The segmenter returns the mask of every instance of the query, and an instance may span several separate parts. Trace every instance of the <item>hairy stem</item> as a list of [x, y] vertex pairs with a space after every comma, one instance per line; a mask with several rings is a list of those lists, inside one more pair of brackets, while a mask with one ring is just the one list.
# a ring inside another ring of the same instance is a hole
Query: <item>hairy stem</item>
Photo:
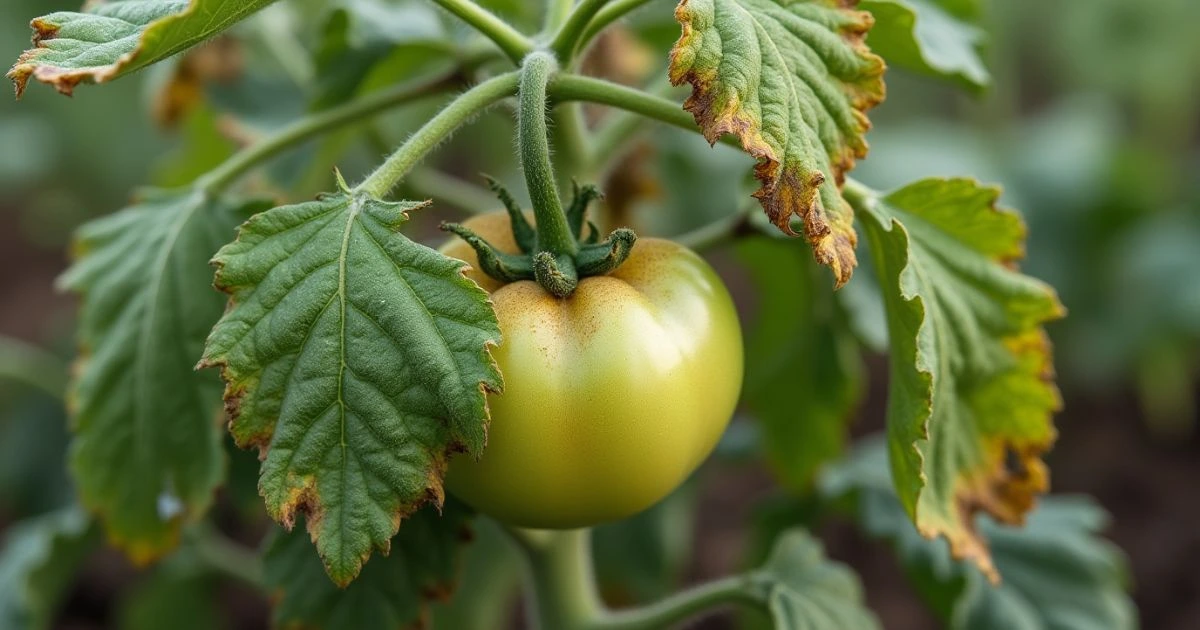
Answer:
[[549, 252], [557, 258], [572, 257], [578, 252], [578, 244], [569, 227], [559, 195], [551, 160], [546, 115], [546, 86], [557, 68], [554, 58], [546, 52], [533, 52], [526, 58], [521, 73], [518, 119], [518, 148], [529, 194], [537, 221], [537, 252]]
[[547, 4], [543, 28], [543, 32], [546, 36], [552, 34], [564, 24], [569, 16], [574, 5], [574, 0], [547, 0]]
[[461, 81], [458, 71], [441, 77], [418, 83], [400, 85], [390, 89], [377, 92], [351, 102], [294, 122], [266, 139], [236, 153], [216, 168], [197, 180], [196, 187], [210, 195], [218, 194], [241, 178], [249, 170], [273, 158], [297, 144], [328, 131], [430, 95], [450, 89]]
[[601, 79], [572, 74], [561, 74], [556, 76], [548, 88], [549, 95], [555, 102], [582, 101], [604, 104], [626, 110], [688, 130], [699, 131], [692, 114], [682, 109], [677, 102], [636, 89]]
[[651, 0], [614, 0], [602, 8], [587, 25], [580, 40], [582, 46], [590, 41], [608, 26], [625, 15], [650, 1]]
[[532, 41], [486, 9], [469, 0], [434, 0], [437, 4], [458, 17], [494, 42], [513, 63], [518, 63], [535, 47]]
[[514, 94], [520, 78], [520, 72], [515, 71], [497, 76], [477, 85], [456, 98], [416, 132], [380, 166], [354, 189], [359, 192], [363, 192], [379, 198], [384, 197], [422, 158], [462, 125], [499, 101]]
[[720, 607], [732, 604], [761, 605], [761, 601], [753, 595], [753, 573], [724, 578], [675, 593], [658, 602], [642, 607], [614, 612], [602, 616], [588, 626], [588, 630], [661, 630], [710, 612]]
[[564, 66], [568, 66], [577, 51], [583, 43], [583, 34], [594, 17], [610, 0], [582, 0], [571, 13], [565, 22], [555, 35], [549, 47]]

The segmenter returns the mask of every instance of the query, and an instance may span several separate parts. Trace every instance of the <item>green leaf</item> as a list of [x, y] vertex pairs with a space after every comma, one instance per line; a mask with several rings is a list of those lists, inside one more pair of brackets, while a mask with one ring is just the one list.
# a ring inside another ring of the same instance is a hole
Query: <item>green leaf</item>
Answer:
[[409, 2], [392, 3], [379, 0], [354, 0], [344, 2], [330, 13], [325, 22], [320, 44], [315, 54], [315, 64], [317, 71], [317, 93], [312, 104], [313, 109], [325, 109], [352, 98], [369, 84], [371, 75], [384, 68], [390, 75], [386, 84], [393, 84], [401, 77], [408, 81], [435, 67], [446, 68], [453, 59], [450, 54], [453, 50], [438, 14], [427, 3]]
[[901, 501], [923, 536], [945, 535], [956, 557], [972, 558], [988, 576], [997, 577], [985, 542], [973, 525], [974, 514], [982, 510], [1007, 523], [1020, 524], [1038, 494], [1046, 490], [1049, 478], [1041, 456], [1056, 438], [1051, 416], [1060, 404], [1043, 324], [1064, 314], [1052, 288], [1015, 270], [1014, 262], [1023, 252], [1024, 226], [1018, 214], [995, 207], [1000, 190], [965, 179], [926, 179], [860, 205], [886, 304], [891, 350], [891, 378], [887, 421], [893, 478]]
[[443, 501], [442, 478], [450, 455], [461, 451], [477, 457], [484, 447], [488, 419], [484, 392], [500, 390], [501, 378], [487, 348], [500, 340], [498, 325], [486, 293], [463, 275], [464, 264], [408, 239], [396, 231], [422, 203], [382, 201], [346, 191], [322, 196], [316, 201], [276, 208], [256, 216], [242, 226], [239, 237], [216, 255], [216, 285], [231, 295], [230, 307], [209, 338], [202, 365], [222, 367], [232, 432], [241, 447], [258, 446], [263, 462], [259, 486], [271, 516], [290, 529], [298, 512], [306, 514], [307, 526], [332, 579], [342, 586], [353, 580], [374, 547], [385, 552], [403, 517], [427, 502]]
[[31, 630], [49, 627], [62, 597], [72, 582], [76, 569], [98, 542], [90, 519], [82, 509], [74, 506], [15, 524], [7, 533], [4, 546], [0, 554], [0, 627], [10, 630]]
[[52, 85], [61, 93], [69, 95], [77, 84], [86, 81], [101, 83], [126, 75], [180, 52], [209, 38], [269, 4], [275, 0], [114, 0], [91, 3], [86, 12], [56, 12], [32, 20], [34, 48], [23, 53], [7, 75], [14, 83], [19, 98], [30, 78]]
[[468, 539], [467, 508], [453, 501], [448, 501], [443, 514], [429, 506], [408, 518], [390, 544], [390, 553], [367, 564], [358, 579], [342, 589], [330, 582], [302, 530], [278, 531], [268, 546], [264, 560], [265, 579], [269, 589], [280, 594], [273, 614], [275, 627], [301, 627], [321, 630], [396, 629], [414, 627], [424, 618], [426, 600], [444, 598], [452, 591], [458, 568], [458, 558], [464, 541]]
[[870, 33], [869, 42], [873, 51], [881, 55], [890, 64], [926, 75], [952, 80], [970, 89], [978, 91], [990, 84], [990, 75], [977, 51], [984, 38], [984, 33], [980, 28], [959, 20], [929, 0], [863, 0], [858, 7], [871, 12], [876, 21]]
[[798, 216], [818, 261], [832, 268], [838, 286], [848, 281], [856, 265], [853, 211], [839, 193], [845, 173], [868, 151], [864, 136], [869, 124], [864, 112], [884, 99], [883, 60], [870, 52], [862, 41], [872, 22], [871, 14], [842, 8], [842, 4], [823, 0], [681, 0], [675, 14], [683, 33], [671, 52], [669, 75], [673, 84], [691, 83], [694, 91], [683, 107], [692, 113], [710, 143], [727, 133], [734, 134], [748, 153], [759, 161], [754, 171], [762, 186], [756, 195], [774, 224], [787, 234], [795, 234], [790, 221]]
[[208, 331], [222, 314], [222, 296], [211, 289], [211, 276], [205, 263], [228, 239], [238, 222], [262, 204], [236, 205], [191, 192], [150, 190], [136, 204], [117, 213], [85, 224], [78, 232], [74, 252], [76, 262], [60, 279], [61, 285], [82, 294], [78, 333], [82, 352], [70, 393], [75, 435], [69, 458], [82, 503], [101, 517], [112, 541], [139, 563], [158, 558], [176, 546], [181, 523], [204, 514], [225, 474], [219, 424], [220, 380], [193, 370]]
[[770, 464], [783, 481], [795, 489], [808, 490], [819, 466], [843, 454], [850, 420], [863, 392], [863, 370], [856, 341], [839, 313], [832, 293], [822, 282], [824, 275], [805, 251], [794, 243], [775, 239], [759, 238], [739, 241], [736, 252], [749, 273], [758, 297], [757, 316], [746, 329], [747, 375], [742, 400], [762, 426], [764, 447]]
[[954, 562], [944, 540], [927, 540], [917, 533], [897, 498], [889, 480], [886, 445], [883, 439], [868, 439], [846, 460], [826, 470], [822, 477], [822, 492], [829, 498], [852, 497], [856, 519], [870, 537], [888, 540], [920, 592], [953, 630], [1071, 630], [1092, 628], [1131, 629], [1137, 627], [1136, 612], [1126, 589], [1127, 575], [1121, 551], [1098, 534], [1108, 523], [1108, 515], [1091, 499], [1084, 497], [1051, 496], [1043, 499], [1022, 528], [1003, 527], [982, 516], [978, 524], [990, 540], [995, 562], [1004, 582], [994, 587], [976, 567]]
[[825, 557], [821, 544], [806, 532], [797, 529], [785, 532], [779, 538], [765, 564], [750, 576], [752, 581], [751, 593], [767, 605], [777, 630], [842, 630], [850, 628], [865, 630], [880, 628], [878, 621], [870, 610], [865, 607], [861, 585], [857, 577], [850, 568]]

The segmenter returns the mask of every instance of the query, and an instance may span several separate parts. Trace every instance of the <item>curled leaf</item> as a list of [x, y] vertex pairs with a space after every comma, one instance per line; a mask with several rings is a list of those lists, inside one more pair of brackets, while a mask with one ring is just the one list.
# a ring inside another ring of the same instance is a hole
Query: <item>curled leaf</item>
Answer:
[[727, 133], [738, 137], [745, 151], [758, 160], [754, 173], [762, 185], [755, 195], [774, 224], [787, 234], [797, 234], [790, 224], [795, 216], [803, 221], [803, 230], [819, 262], [830, 267], [839, 286], [848, 281], [856, 265], [853, 211], [839, 192], [845, 175], [868, 150], [864, 136], [870, 125], [864, 112], [884, 99], [883, 60], [869, 51], [863, 40], [873, 21], [870, 14], [845, 8], [844, 3], [827, 0], [682, 0], [674, 12], [683, 32], [671, 52], [669, 74], [673, 84], [691, 83], [693, 91], [683, 107], [692, 113], [710, 143]]

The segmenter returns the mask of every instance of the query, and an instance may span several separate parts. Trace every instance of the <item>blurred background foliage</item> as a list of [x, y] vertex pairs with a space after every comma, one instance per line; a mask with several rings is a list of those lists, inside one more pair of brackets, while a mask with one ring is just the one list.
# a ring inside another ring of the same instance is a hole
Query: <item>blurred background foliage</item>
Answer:
[[[899, 70], [888, 74], [888, 100], [872, 113], [871, 154], [852, 175], [885, 190], [928, 176], [970, 176], [1004, 185], [1004, 205], [1021, 210], [1029, 226], [1028, 255], [1021, 268], [1055, 286], [1071, 314], [1051, 327], [1066, 408], [1059, 421], [1062, 437], [1051, 459], [1057, 489], [1093, 493], [1114, 516], [1113, 536], [1129, 555], [1143, 626], [1172, 630], [1200, 625], [1200, 522], [1192, 483], [1200, 476], [1197, 384], [1200, 378], [1200, 3], [1194, 0], [1007, 0], [982, 7], [983, 52], [993, 85], [980, 94]], [[180, 185], [215, 165], [243, 144], [307, 112], [329, 107], [405, 77], [444, 70], [447, 62], [432, 60], [451, 35], [460, 59], [477, 55], [480, 43], [447, 17], [387, 0], [292, 0], [238, 26], [230, 36], [113, 85], [80, 88], [69, 100], [42, 86], [31, 86], [21, 102], [0, 98], [0, 336], [25, 341], [0, 347], [0, 393], [0, 525], [48, 512], [69, 500], [66, 417], [56, 396], [71, 353], [72, 302], [52, 289], [77, 224], [123, 207], [139, 185]], [[758, 462], [748, 460], [759, 437], [750, 423], [734, 424], [719, 458], [673, 498], [632, 522], [599, 530], [599, 573], [610, 601], [640, 601], [670, 592], [679, 581], [699, 579], [744, 565], [773, 521], [811, 521], [805, 492], [782, 499]], [[648, 141], [615, 158], [621, 165], [606, 175], [609, 219], [649, 233], [682, 234], [747, 206], [749, 159], [684, 132], [648, 126]], [[308, 198], [331, 185], [329, 166], [336, 163], [350, 179], [365, 171], [432, 113], [443, 98], [435, 97], [311, 143], [278, 160], [249, 186], [287, 200]], [[416, 172], [399, 196], [431, 198], [454, 214], [497, 205], [479, 191], [477, 173], [488, 172], [522, 190], [510, 152], [484, 153], [478, 148], [511, 146], [508, 112], [501, 107], [443, 149], [430, 168]], [[846, 381], [821, 382], [859, 411], [856, 435], [880, 428], [886, 371], [877, 353], [886, 343], [882, 312], [866, 265], [822, 312], [846, 320], [867, 352], [805, 347], [804, 352], [837, 352]], [[177, 578], [139, 587], [135, 572], [115, 557], [101, 556], [68, 596], [83, 619], [120, 619], [120, 627], [147, 627], [164, 601], [197, 595], [185, 558], [156, 570]], [[679, 33], [664, 0], [636, 13], [628, 30], [600, 41], [592, 69], [619, 80], [664, 83], [665, 51]], [[825, 531], [832, 554], [847, 559], [863, 574], [870, 600], [889, 628], [924, 628], [930, 624], [882, 546], [832, 525]], [[473, 627], [507, 613], [518, 577], [497, 533], [484, 526], [456, 602], [471, 597], [476, 607], [438, 610], [443, 627]], [[224, 528], [253, 541], [265, 526], [254, 489], [254, 455], [231, 449], [232, 481], [216, 517]], [[0, 59], [14, 59], [29, 43], [25, 17], [78, 8], [78, 0], [8, 0], [0, 24]], [[720, 247], [712, 254], [744, 303], [757, 280], [755, 265], [771, 255]], [[263, 624], [262, 602], [228, 587], [223, 610], [244, 628]], [[487, 4], [533, 31], [540, 19], [533, 2], [497, 0]], [[413, 230], [433, 240], [440, 212], [419, 213]], [[116, 611], [106, 597], [121, 588], [135, 596]], [[942, 3], [962, 16], [980, 10], [978, 2]], [[810, 485], [813, 471], [805, 471], [788, 486]], [[787, 374], [814, 374], [811, 367], [788, 364]], [[837, 435], [813, 448], [838, 451]], [[1089, 529], [1104, 519], [1082, 509]], [[800, 262], [798, 276], [824, 274]], [[802, 286], [818, 294], [823, 276]]]

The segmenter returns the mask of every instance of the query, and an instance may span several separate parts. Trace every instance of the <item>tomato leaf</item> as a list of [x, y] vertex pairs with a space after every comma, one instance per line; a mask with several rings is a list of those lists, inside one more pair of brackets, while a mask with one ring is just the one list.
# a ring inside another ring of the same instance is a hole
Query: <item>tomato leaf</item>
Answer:
[[379, 0], [354, 0], [342, 3], [331, 11], [325, 21], [319, 46], [315, 52], [315, 64], [317, 72], [317, 93], [312, 104], [313, 109], [324, 109], [350, 99], [367, 84], [372, 74], [383, 68], [398, 76], [389, 76], [386, 84], [395, 83], [400, 77], [410, 80], [432, 67], [448, 67], [454, 47], [449, 45], [448, 34], [434, 9], [425, 3], [409, 2], [396, 3]]
[[887, 421], [893, 477], [901, 501], [923, 536], [945, 535], [956, 557], [972, 558], [992, 579], [997, 577], [986, 543], [973, 526], [975, 512], [986, 511], [1004, 523], [1019, 524], [1048, 484], [1048, 473], [1041, 457], [1056, 437], [1051, 418], [1060, 405], [1043, 324], [1064, 314], [1051, 287], [1017, 272], [1012, 265], [1022, 255], [1024, 226], [1018, 214], [995, 207], [1000, 190], [965, 179], [926, 179], [867, 203], [864, 222], [884, 295], [891, 347], [891, 379]]
[[77, 233], [74, 249], [75, 263], [60, 279], [60, 285], [82, 294], [78, 334], [82, 354], [72, 382], [70, 402], [75, 434], [69, 460], [82, 504], [101, 516], [111, 540], [140, 564], [162, 556], [176, 546], [181, 522], [204, 514], [225, 474], [219, 424], [220, 381], [211, 374], [197, 374], [193, 369], [208, 331], [221, 315], [223, 300], [212, 288], [206, 262], [232, 234], [239, 221], [261, 205], [238, 206], [197, 193], [150, 190], [133, 207], [83, 225]]
[[52, 85], [61, 93], [70, 95], [78, 84], [85, 81], [101, 83], [129, 74], [184, 50], [209, 38], [269, 4], [275, 0], [115, 0], [91, 3], [86, 12], [56, 12], [32, 20], [34, 48], [23, 53], [6, 76], [14, 82], [18, 98], [31, 78]]
[[869, 630], [881, 627], [873, 613], [864, 606], [861, 584], [850, 568], [825, 557], [821, 544], [804, 530], [794, 529], [781, 534], [765, 564], [751, 575], [751, 594], [761, 600], [768, 609], [774, 621], [775, 627], [781, 630], [840, 630], [850, 628]]
[[61, 599], [72, 582], [76, 569], [98, 542], [91, 519], [77, 505], [14, 524], [6, 533], [4, 546], [0, 553], [0, 627], [10, 630], [29, 630], [49, 627]]
[[201, 365], [222, 367], [232, 431], [240, 447], [258, 446], [263, 462], [259, 486], [271, 516], [290, 529], [300, 512], [332, 579], [341, 586], [351, 582], [375, 547], [386, 553], [402, 518], [427, 502], [443, 503], [442, 477], [451, 453], [464, 452], [478, 457], [486, 440], [486, 391], [498, 391], [502, 381], [487, 348], [500, 340], [498, 325], [486, 293], [463, 275], [464, 264], [411, 241], [396, 231], [422, 203], [386, 202], [345, 191], [261, 213], [242, 226], [238, 239], [216, 255], [216, 285], [231, 295], [230, 308], [211, 334]]
[[837, 285], [846, 283], [856, 266], [853, 212], [839, 192], [845, 173], [868, 151], [864, 136], [870, 125], [864, 112], [884, 99], [883, 61], [869, 51], [862, 41], [872, 22], [871, 14], [842, 8], [839, 3], [816, 0], [681, 0], [675, 12], [683, 33], [671, 52], [669, 75], [673, 84], [691, 83], [694, 91], [683, 107], [693, 114], [710, 144], [726, 133], [734, 134], [748, 153], [759, 161], [754, 171], [762, 186], [755, 194], [773, 223], [788, 234], [795, 234], [790, 223], [794, 216], [803, 220], [805, 233], [819, 262], [832, 267]]
[[448, 501], [443, 514], [429, 506], [411, 516], [390, 543], [390, 553], [366, 565], [357, 580], [341, 589], [329, 581], [320, 561], [312, 553], [307, 537], [299, 530], [277, 532], [270, 542], [264, 558], [265, 579], [269, 589], [280, 594], [273, 614], [275, 627], [300, 627], [328, 630], [367, 628], [385, 630], [415, 627], [424, 616], [426, 600], [446, 598], [453, 589], [463, 542], [468, 536], [466, 508], [453, 501]]
[[976, 567], [954, 561], [944, 540], [927, 540], [916, 531], [896, 497], [889, 478], [885, 440], [867, 438], [848, 458], [823, 472], [821, 483], [822, 493], [828, 498], [852, 497], [854, 516], [868, 535], [888, 541], [920, 593], [953, 630], [1032, 628], [1067, 630], [1074, 628], [1135, 629], [1136, 611], [1128, 594], [1125, 561], [1119, 549], [1098, 534], [1107, 524], [1109, 518], [1102, 508], [1084, 496], [1047, 496], [1029, 516], [1024, 528], [1003, 527], [983, 516], [977, 523], [990, 540], [996, 566], [1005, 580], [998, 586], [992, 585]]
[[757, 318], [746, 329], [747, 374], [743, 394], [745, 404], [761, 426], [768, 460], [778, 475], [792, 488], [809, 490], [818, 467], [844, 453], [849, 422], [862, 394], [862, 368], [858, 347], [844, 318], [838, 314], [833, 294], [821, 283], [825, 276], [796, 243], [776, 239], [758, 238], [739, 241], [737, 253], [749, 273], [758, 297]]
[[990, 84], [990, 75], [979, 55], [978, 49], [984, 37], [984, 31], [958, 19], [930, 0], [861, 0], [859, 7], [871, 12], [876, 20], [868, 39], [873, 51], [884, 57], [889, 64], [927, 75], [952, 80], [970, 89], [978, 91]]

